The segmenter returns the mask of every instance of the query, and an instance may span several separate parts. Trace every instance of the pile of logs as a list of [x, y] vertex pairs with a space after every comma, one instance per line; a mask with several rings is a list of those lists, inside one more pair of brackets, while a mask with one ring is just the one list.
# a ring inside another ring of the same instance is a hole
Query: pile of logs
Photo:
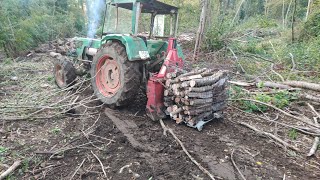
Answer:
[[219, 71], [203, 68], [205, 69], [196, 69], [192, 71], [187, 73], [183, 73], [180, 71], [169, 73], [167, 73], [166, 78], [164, 96], [164, 104], [167, 108], [166, 109], [166, 113], [171, 116], [172, 119], [176, 121], [177, 124], [184, 122], [188, 125], [192, 127], [196, 126], [198, 122], [203, 121], [207, 121], [216, 118], [222, 118], [223, 113], [222, 112], [226, 106], [227, 94], [226, 88], [227, 80], [227, 75], [226, 71]]

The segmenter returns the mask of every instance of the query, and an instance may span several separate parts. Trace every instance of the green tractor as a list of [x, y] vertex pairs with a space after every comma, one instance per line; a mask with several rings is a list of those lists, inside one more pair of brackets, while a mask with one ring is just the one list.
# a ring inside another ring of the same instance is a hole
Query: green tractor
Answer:
[[[176, 36], [178, 27], [178, 8], [155, 0], [107, 0], [104, 18], [104, 23], [101, 38], [76, 38], [77, 53], [78, 59], [91, 75], [91, 82], [95, 94], [103, 103], [113, 106], [120, 106], [127, 105], [137, 94], [141, 85], [146, 85], [150, 75], [159, 71], [168, 53], [169, 39]], [[76, 76], [71, 62], [67, 61], [60, 62], [55, 63], [55, 78], [58, 86], [62, 88], [67, 87], [75, 80]], [[162, 34], [155, 34], [157, 29], [161, 29], [157, 21], [162, 18], [162, 25], [171, 26], [166, 29], [162, 29]], [[184, 59], [182, 51], [179, 45], [175, 46], [179, 58]]]

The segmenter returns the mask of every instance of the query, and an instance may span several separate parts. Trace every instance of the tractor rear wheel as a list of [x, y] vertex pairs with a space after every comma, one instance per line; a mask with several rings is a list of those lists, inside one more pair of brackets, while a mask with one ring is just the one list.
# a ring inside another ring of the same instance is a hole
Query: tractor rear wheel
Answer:
[[131, 62], [128, 60], [126, 51], [124, 46], [117, 42], [107, 42], [97, 53], [94, 57], [92, 62], [91, 69], [91, 80], [92, 86], [96, 96], [104, 103], [108, 105], [115, 106], [123, 106], [128, 104], [138, 93], [140, 85], [141, 73], [139, 70], [139, 63], [135, 62]]
[[73, 63], [67, 60], [63, 59], [60, 59], [54, 63], [54, 73], [55, 81], [59, 88], [63, 89], [68, 87], [74, 83], [77, 76], [76, 74], [76, 70], [73, 65]]

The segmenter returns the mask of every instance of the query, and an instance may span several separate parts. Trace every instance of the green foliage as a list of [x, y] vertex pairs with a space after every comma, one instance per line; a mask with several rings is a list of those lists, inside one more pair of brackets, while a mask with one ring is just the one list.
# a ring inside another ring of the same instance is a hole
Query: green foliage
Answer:
[[225, 45], [223, 38], [223, 32], [219, 29], [215, 27], [217, 26], [212, 26], [206, 33], [205, 37], [205, 41], [203, 46], [202, 48], [207, 51], [217, 51], [223, 48]]
[[[293, 101], [297, 99], [297, 95], [298, 94], [287, 91], [277, 91], [273, 93], [267, 94], [262, 93], [258, 93], [254, 95], [246, 93], [241, 87], [235, 86], [231, 86], [228, 93], [229, 93], [229, 97], [232, 99], [253, 99], [262, 102], [266, 103], [271, 104], [281, 109], [282, 109], [287, 106]], [[239, 102], [240, 108], [248, 112], [265, 112], [269, 109], [268, 106], [258, 103], [252, 101], [242, 100], [237, 101]], [[263, 82], [260, 82], [259, 88], [263, 88], [264, 87]]]
[[8, 150], [6, 147], [0, 146], [0, 162], [4, 161], [4, 156], [3, 156]]
[[264, 16], [263, 16], [259, 18], [258, 17], [257, 23], [258, 21], [258, 27], [261, 28], [268, 28], [277, 27], [278, 25], [275, 21], [275, 20], [268, 18]]
[[298, 135], [298, 133], [296, 129], [290, 129], [290, 130], [288, 135], [290, 139], [295, 140], [297, 139]]
[[55, 134], [59, 134], [61, 131], [61, 129], [57, 127], [56, 127], [52, 129], [51, 128], [51, 132]]
[[303, 28], [300, 37], [301, 40], [308, 40], [312, 38], [315, 38], [320, 36], [320, 11], [311, 16], [308, 20], [303, 26]]
[[69, 0], [65, 1], [59, 0], [60, 1], [46, 0], [42, 1], [36, 0], [23, 1], [23, 3], [19, 0], [13, 0], [9, 1], [0, 1], [0, 47], [4, 48], [8, 54], [12, 56], [36, 46], [40, 43], [60, 37], [69, 37], [73, 36], [77, 33], [83, 33], [85, 24], [84, 18], [82, 14], [82, 11], [77, 1]]
[[0, 146], [0, 154], [6, 153], [8, 149], [2, 146]]

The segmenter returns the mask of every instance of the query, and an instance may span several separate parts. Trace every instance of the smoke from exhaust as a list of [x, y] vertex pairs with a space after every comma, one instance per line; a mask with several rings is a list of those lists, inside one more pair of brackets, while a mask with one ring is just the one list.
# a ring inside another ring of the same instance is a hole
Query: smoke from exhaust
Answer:
[[95, 35], [99, 26], [100, 21], [103, 16], [103, 11], [105, 7], [105, 0], [87, 0], [86, 3], [87, 8], [88, 24], [88, 30], [87, 37], [90, 38], [94, 38]]

